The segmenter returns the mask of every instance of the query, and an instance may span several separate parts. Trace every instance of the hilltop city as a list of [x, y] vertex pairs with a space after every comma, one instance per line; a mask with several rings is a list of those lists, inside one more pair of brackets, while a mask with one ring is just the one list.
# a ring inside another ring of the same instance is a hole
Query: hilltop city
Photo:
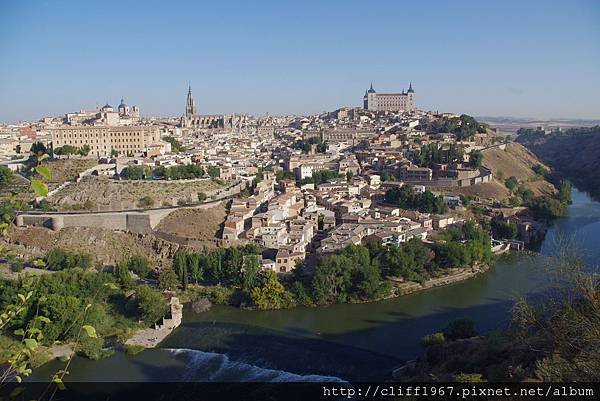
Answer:
[[[386, 246], [397, 246], [414, 238], [424, 241], [470, 219], [475, 205], [478, 212], [509, 226], [509, 235], [502, 234], [491, 244], [494, 250], [520, 249], [543, 234], [545, 227], [528, 214], [520, 215], [520, 203], [515, 196], [506, 196], [506, 205], [497, 196], [507, 195], [503, 177], [495, 177], [491, 167], [483, 164], [484, 154], [504, 151], [507, 139], [469, 116], [424, 111], [416, 108], [415, 91], [411, 82], [406, 90], [396, 93], [377, 93], [372, 83], [364, 94], [362, 107], [342, 107], [334, 111], [312, 116], [275, 116], [257, 117], [241, 114], [208, 115], [200, 114], [190, 85], [186, 96], [184, 114], [179, 118], [142, 117], [139, 106], [126, 104], [124, 100], [115, 108], [108, 103], [101, 107], [42, 118], [39, 122], [2, 126], [0, 137], [3, 164], [14, 171], [24, 170], [32, 148], [44, 147], [58, 160], [80, 163], [86, 169], [76, 172], [75, 180], [50, 183], [50, 192], [43, 203], [52, 214], [19, 215], [18, 226], [42, 225], [58, 230], [65, 227], [104, 227], [144, 233], [156, 230], [155, 211], [221, 204], [226, 212], [210, 245], [227, 246], [255, 243], [262, 248], [261, 266], [281, 274], [290, 272], [304, 263], [315, 263], [316, 258], [374, 238]], [[146, 208], [149, 219], [111, 225], [104, 211], [123, 215]], [[115, 191], [111, 185], [128, 183], [133, 187], [139, 182], [148, 183], [148, 191]], [[195, 232], [178, 237], [172, 233], [174, 242], [180, 244], [200, 240]], [[71, 210], [86, 211], [75, 217], [56, 213]], [[171, 191], [166, 184], [179, 182], [188, 184]], [[533, 196], [531, 189], [521, 188], [527, 196]], [[165, 186], [149, 189], [160, 182]]]
[[[399, 93], [379, 93], [370, 83], [359, 107], [343, 107], [317, 115], [257, 116], [242, 114], [205, 115], [189, 86], [181, 117], [145, 117], [140, 107], [121, 100], [116, 108], [110, 104], [0, 128], [2, 162], [0, 167], [3, 203], [0, 274], [10, 283], [29, 274], [55, 273], [44, 278], [51, 286], [53, 281], [77, 280], [76, 291], [90, 291], [85, 281], [97, 276], [119, 291], [118, 296], [104, 300], [103, 312], [113, 324], [100, 329], [101, 334], [112, 336], [129, 349], [155, 348], [183, 322], [182, 302], [191, 302], [195, 311], [202, 312], [217, 303], [255, 309], [272, 309], [376, 301], [468, 279], [487, 272], [495, 254], [520, 251], [544, 238], [549, 220], [564, 214], [572, 192], [569, 182], [557, 180], [549, 168], [516, 141], [470, 116], [419, 110], [415, 86], [411, 83]], [[107, 353], [100, 338], [81, 350], [77, 345], [50, 348], [50, 355], [59, 358], [79, 353], [96, 360]], [[63, 306], [47, 310], [59, 341], [73, 340], [64, 331]], [[54, 300], [64, 306], [64, 293]]]

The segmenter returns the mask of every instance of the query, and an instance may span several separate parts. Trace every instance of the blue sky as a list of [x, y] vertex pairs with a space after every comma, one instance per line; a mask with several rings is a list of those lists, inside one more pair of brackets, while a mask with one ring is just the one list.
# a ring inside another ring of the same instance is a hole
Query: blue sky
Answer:
[[27, 1], [7, 0], [0, 3], [0, 121], [11, 122], [65, 113], [109, 102], [116, 105], [123, 96], [128, 104], [139, 104], [143, 115], [182, 115], [188, 83], [192, 85], [199, 113], [246, 112], [256, 114], [312, 113], [335, 109], [342, 105], [360, 105], [363, 92], [372, 80], [378, 91], [399, 91], [412, 80], [419, 108], [477, 115], [600, 118], [600, 1], [203, 1]]

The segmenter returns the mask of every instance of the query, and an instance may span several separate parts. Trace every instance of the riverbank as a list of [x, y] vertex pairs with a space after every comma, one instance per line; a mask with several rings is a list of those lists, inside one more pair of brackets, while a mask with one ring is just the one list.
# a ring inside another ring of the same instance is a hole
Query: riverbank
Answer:
[[399, 293], [398, 293], [397, 297], [414, 293], [437, 287], [449, 285], [463, 281], [472, 278], [489, 270], [489, 265], [478, 265], [466, 268], [458, 268], [448, 269], [452, 271], [443, 276], [430, 279], [422, 283], [410, 282], [403, 283], [398, 286]]
[[[351, 300], [336, 304], [364, 304], [375, 303], [397, 298], [438, 287], [451, 285], [466, 280], [473, 278], [486, 272], [490, 269], [490, 265], [486, 264], [480, 264], [466, 267], [443, 269], [448, 272], [421, 282], [411, 281], [403, 281], [396, 278], [388, 278], [385, 280], [391, 284], [391, 289], [389, 293], [384, 296], [378, 298], [365, 300]], [[232, 298], [236, 288], [217, 286], [200, 286], [190, 285], [187, 290], [178, 292], [178, 297], [184, 305], [192, 302], [201, 297], [207, 297], [213, 304], [220, 305], [227, 305], [248, 311], [259, 311], [262, 309], [246, 305], [240, 305], [227, 302], [227, 298]], [[296, 305], [273, 309], [276, 310], [288, 310], [303, 307], [307, 307], [315, 309], [321, 308], [333, 305], [334, 304], [322, 305], [313, 304], [309, 306], [305, 305]], [[229, 296], [222, 296], [225, 292]]]
[[141, 329], [134, 333], [133, 336], [125, 341], [125, 346], [133, 347], [152, 348], [156, 347], [181, 324], [183, 318], [182, 305], [177, 297], [172, 297], [170, 301], [170, 318], [163, 317], [161, 324], [155, 324], [154, 328]]
[[[423, 336], [439, 331], [453, 320], [467, 317], [473, 319], [476, 331], [483, 334], [504, 329], [511, 319], [514, 302], [526, 296], [539, 294], [551, 284], [544, 270], [548, 257], [554, 253], [557, 236], [576, 234], [586, 262], [593, 264], [600, 260], [600, 250], [596, 244], [600, 232], [600, 203], [594, 202], [584, 193], [574, 190], [568, 216], [557, 220], [548, 230], [547, 236], [539, 245], [539, 252], [508, 253], [496, 259], [493, 268], [468, 279], [391, 299], [361, 304], [336, 304], [323, 308], [300, 307], [267, 311], [245, 310], [232, 306], [215, 305], [208, 311], [196, 314], [186, 305], [182, 324], [157, 347], [133, 356], [117, 351], [114, 356], [96, 362], [75, 356], [67, 381], [208, 381], [224, 379], [230, 382], [249, 380], [266, 368], [301, 375], [335, 376], [347, 380], [384, 380], [394, 368], [422, 354], [421, 340]], [[34, 371], [34, 380], [46, 380], [63, 365], [56, 361]], [[281, 373], [277, 380], [299, 377]], [[246, 371], [238, 369], [241, 364], [253, 366]], [[180, 352], [174, 350], [194, 350]]]

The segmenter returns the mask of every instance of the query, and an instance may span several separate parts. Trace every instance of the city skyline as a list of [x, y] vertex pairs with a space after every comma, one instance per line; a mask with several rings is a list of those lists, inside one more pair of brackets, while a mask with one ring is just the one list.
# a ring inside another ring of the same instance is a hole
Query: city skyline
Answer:
[[0, 122], [35, 120], [48, 115], [57, 115], [124, 99], [127, 103], [140, 105], [143, 115], [182, 115], [185, 110], [185, 94], [190, 83], [194, 91], [198, 114], [243, 113], [259, 115], [312, 114], [345, 106], [361, 107], [363, 93], [372, 81], [377, 92], [401, 92], [411, 81], [418, 95], [417, 108], [476, 115], [550, 118], [599, 118], [600, 102], [597, 97], [600, 79], [594, 72], [600, 64], [599, 4], [587, 1], [552, 4], [541, 2], [479, 4], [475, 2], [436, 3], [434, 8], [410, 3], [379, 2], [368, 7], [357, 3], [304, 4], [263, 2], [257, 5], [178, 2], [168, 6], [155, 2], [145, 3], [143, 9], [136, 4], [107, 1], [100, 10], [91, 3], [73, 7], [71, 2], [3, 3], [0, 7], [0, 50], [7, 61], [0, 66]]

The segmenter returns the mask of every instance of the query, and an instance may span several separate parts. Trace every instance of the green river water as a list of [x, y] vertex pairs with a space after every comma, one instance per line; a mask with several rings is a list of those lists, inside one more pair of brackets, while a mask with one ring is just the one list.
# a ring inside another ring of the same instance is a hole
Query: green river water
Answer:
[[[552, 254], [557, 234], [574, 235], [588, 262], [594, 265], [600, 258], [600, 203], [591, 200], [587, 194], [574, 190], [568, 217], [557, 220], [550, 228], [539, 248], [539, 255], [515, 254], [502, 256], [488, 272], [478, 277], [459, 283], [377, 303], [271, 311], [250, 311], [224, 306], [215, 306], [208, 312], [198, 315], [186, 308], [184, 312], [184, 323], [156, 349], [133, 356], [118, 352], [112, 357], [99, 361], [74, 358], [67, 381], [256, 381], [376, 380], [388, 377], [391, 370], [423, 352], [418, 343], [423, 335], [441, 330], [450, 320], [462, 317], [472, 317], [480, 333], [506, 327], [514, 300], [525, 295], [534, 296], [548, 287], [548, 279], [543, 267], [547, 264], [547, 256]], [[37, 370], [34, 379], [45, 380], [64, 364], [55, 361]]]

